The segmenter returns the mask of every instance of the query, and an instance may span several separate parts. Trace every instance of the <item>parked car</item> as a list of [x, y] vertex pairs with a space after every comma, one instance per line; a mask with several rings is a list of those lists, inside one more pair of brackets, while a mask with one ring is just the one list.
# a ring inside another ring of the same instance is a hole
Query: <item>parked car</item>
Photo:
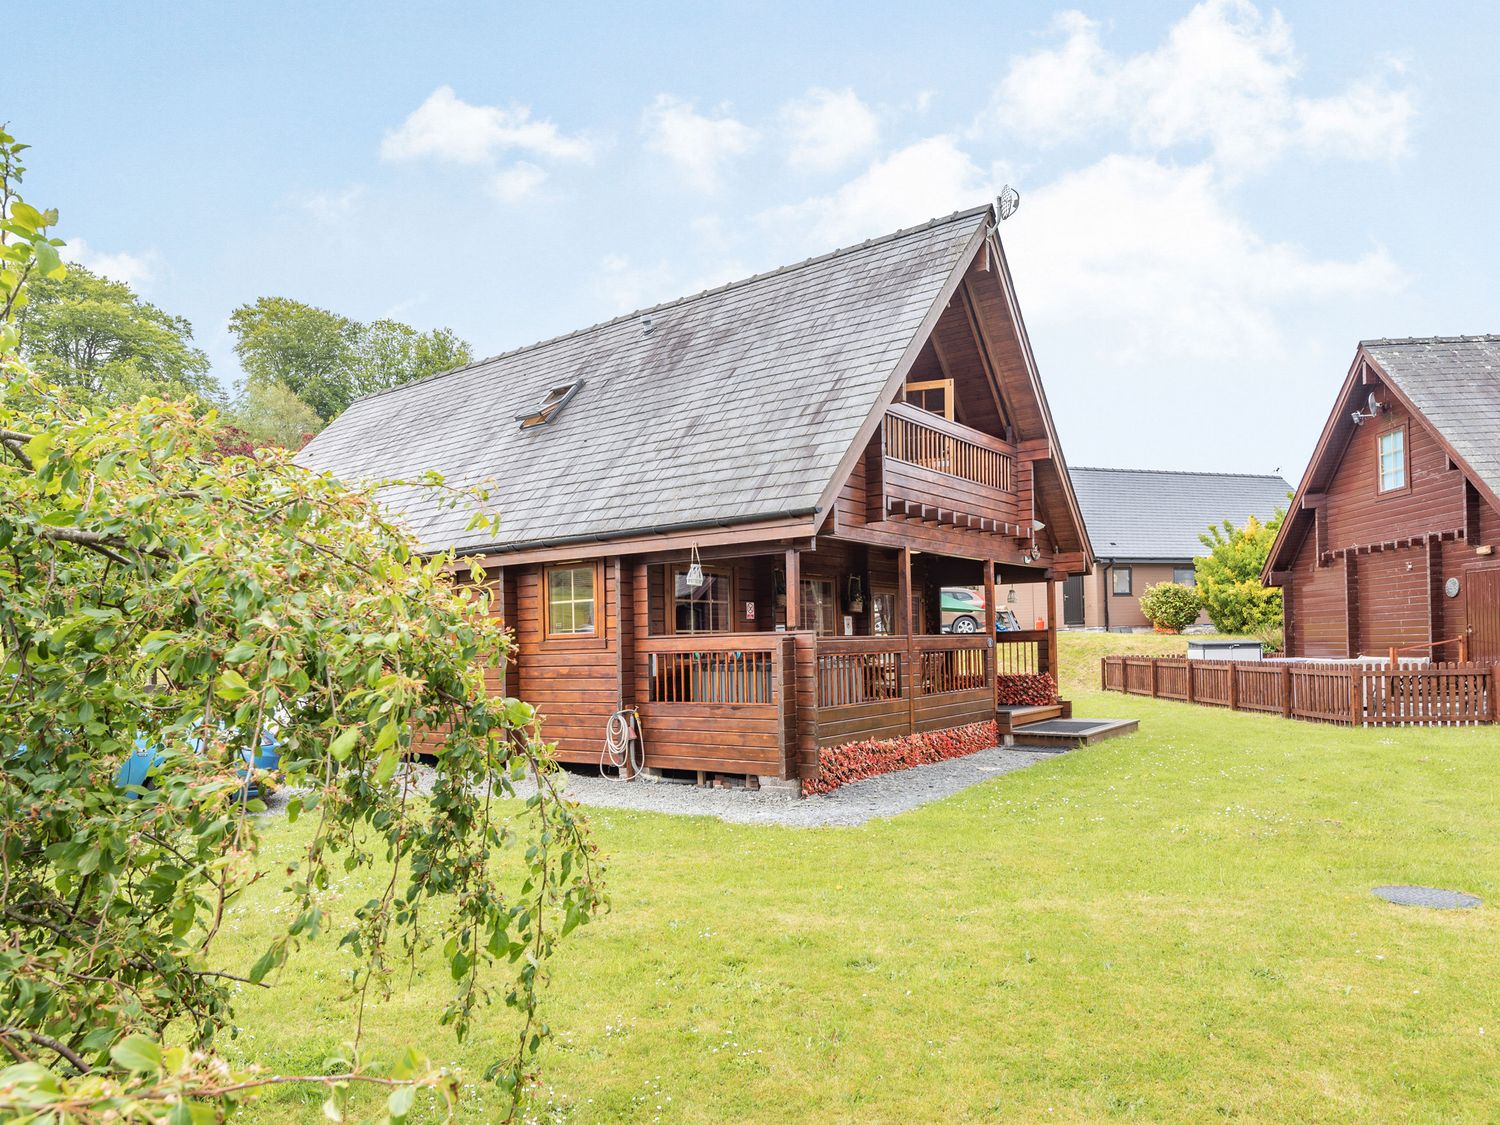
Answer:
[[[942, 633], [958, 633], [967, 634], [980, 632], [985, 614], [984, 598], [982, 594], [963, 587], [951, 587], [942, 589], [941, 604], [942, 620], [941, 629]], [[995, 628], [997, 633], [1018, 631], [1021, 627], [1013, 611], [1004, 606], [996, 609]]]
[[941, 592], [941, 630], [945, 633], [955, 633], [970, 634], [979, 632], [985, 615], [985, 607], [983, 595], [962, 587], [944, 587]]

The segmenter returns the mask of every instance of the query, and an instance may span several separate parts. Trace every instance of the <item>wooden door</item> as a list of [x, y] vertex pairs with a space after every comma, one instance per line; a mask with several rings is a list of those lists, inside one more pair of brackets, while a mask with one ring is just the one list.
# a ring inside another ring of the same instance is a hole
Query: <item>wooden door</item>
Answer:
[[1084, 592], [1084, 578], [1080, 575], [1066, 577], [1063, 587], [1063, 625], [1073, 627], [1082, 627], [1085, 623]]
[[1467, 577], [1466, 607], [1469, 642], [1469, 657], [1471, 661], [1488, 662], [1500, 661], [1500, 567], [1471, 571]]

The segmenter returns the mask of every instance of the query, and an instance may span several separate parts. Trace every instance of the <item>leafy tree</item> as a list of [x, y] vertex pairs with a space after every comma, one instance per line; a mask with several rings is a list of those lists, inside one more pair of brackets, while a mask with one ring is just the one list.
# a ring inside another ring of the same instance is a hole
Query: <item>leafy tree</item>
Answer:
[[172, 315], [141, 299], [128, 285], [98, 275], [75, 264], [63, 276], [38, 278], [30, 286], [29, 302], [19, 315], [20, 354], [34, 370], [54, 384], [76, 388], [81, 396], [100, 404], [130, 402], [146, 395], [191, 399], [202, 405], [215, 404], [223, 397], [203, 351], [193, 346], [191, 325], [186, 319]]
[[[453, 1107], [457, 1081], [411, 1050], [383, 1072], [351, 1060], [315, 1076], [231, 1070], [214, 1052], [232, 1020], [236, 986], [274, 986], [280, 967], [335, 929], [356, 958], [356, 1002], [387, 991], [397, 966], [439, 937], [455, 988], [438, 1020], [466, 1036], [481, 1008], [497, 1000], [514, 1009], [517, 1037], [488, 1073], [520, 1099], [545, 1026], [538, 1021], [541, 993], [555, 942], [602, 907], [596, 856], [585, 823], [554, 787], [555, 766], [527, 703], [487, 695], [482, 670], [507, 660], [510, 641], [490, 612], [479, 571], [455, 580], [450, 557], [421, 558], [407, 534], [383, 516], [371, 487], [353, 491], [294, 465], [285, 451], [221, 457], [218, 424], [183, 405], [150, 398], [107, 410], [83, 403], [24, 368], [10, 320], [0, 321], [0, 965], [0, 1045], [17, 1063], [0, 1072], [0, 1120], [217, 1121], [252, 1090], [273, 1082], [310, 1081], [329, 1087], [331, 1119], [353, 1082], [388, 1086], [387, 1118], [404, 1121], [422, 1087]], [[60, 269], [47, 228], [56, 219], [14, 199], [16, 145], [0, 138], [8, 216], [1, 225], [0, 309], [15, 310], [27, 278]], [[268, 780], [246, 755], [274, 731], [291, 796], [286, 815], [314, 820], [300, 859], [286, 867], [261, 860], [251, 782]], [[283, 880], [292, 918], [252, 967], [218, 964], [212, 947], [235, 897], [259, 878]], [[422, 798], [402, 764], [419, 729], [438, 741], [433, 791]], [[379, 865], [380, 891], [342, 916], [334, 879]], [[538, 779], [527, 801], [508, 801], [524, 773]], [[143, 775], [120, 775], [133, 758]]]
[[1148, 586], [1140, 599], [1141, 612], [1154, 627], [1174, 633], [1179, 633], [1196, 621], [1204, 606], [1197, 592], [1188, 586], [1171, 582], [1162, 582]]
[[229, 327], [236, 337], [235, 351], [246, 374], [246, 385], [280, 383], [304, 400], [326, 423], [359, 397], [470, 362], [470, 346], [446, 328], [420, 333], [401, 322], [383, 319], [367, 324], [285, 297], [264, 297], [233, 311]]
[[1214, 627], [1221, 633], [1240, 635], [1265, 627], [1281, 626], [1282, 620], [1282, 591], [1261, 585], [1260, 574], [1285, 513], [1278, 509], [1272, 519], [1263, 524], [1252, 515], [1241, 529], [1227, 518], [1221, 527], [1211, 526], [1199, 538], [1209, 550], [1209, 555], [1194, 560], [1198, 594]]
[[281, 382], [255, 381], [245, 386], [231, 413], [232, 424], [245, 435], [253, 445], [272, 445], [295, 450], [300, 448], [306, 435], [317, 433], [323, 427], [323, 421], [311, 407]]

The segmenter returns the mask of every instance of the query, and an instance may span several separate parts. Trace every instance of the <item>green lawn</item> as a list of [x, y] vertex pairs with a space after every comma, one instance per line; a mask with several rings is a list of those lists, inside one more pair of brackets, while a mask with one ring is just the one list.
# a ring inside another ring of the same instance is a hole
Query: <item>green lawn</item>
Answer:
[[[571, 1120], [768, 1121], [1069, 1120], [1129, 1117], [1151, 1120], [1494, 1120], [1500, 1105], [1500, 810], [1494, 730], [1358, 732], [1097, 692], [1097, 656], [1106, 651], [1179, 651], [1183, 638], [1064, 636], [1064, 686], [1080, 715], [1139, 717], [1141, 732], [1010, 774], [899, 818], [856, 829], [770, 829], [607, 810], [593, 817], [609, 859], [613, 914], [577, 933], [555, 978], [550, 1018], [559, 1035], [543, 1056], [550, 1094], [536, 1112]], [[350, 1033], [349, 1006], [338, 1000], [340, 961], [329, 944], [304, 952], [274, 990], [244, 997], [239, 1052], [278, 1068], [313, 1068]], [[432, 1023], [446, 981], [424, 971], [366, 1026], [370, 1052], [393, 1052], [409, 1040], [479, 1072], [501, 1028], [459, 1049]], [[1371, 886], [1409, 881], [1477, 892], [1487, 905], [1455, 913], [1401, 909], [1373, 898]], [[247, 968], [275, 915], [275, 889], [260, 889], [236, 911], [229, 962]], [[287, 1091], [260, 1101], [254, 1120], [313, 1119], [317, 1102]], [[272, 854], [294, 845], [302, 825], [270, 830]], [[466, 1120], [487, 1120], [496, 1101], [478, 1088]]]

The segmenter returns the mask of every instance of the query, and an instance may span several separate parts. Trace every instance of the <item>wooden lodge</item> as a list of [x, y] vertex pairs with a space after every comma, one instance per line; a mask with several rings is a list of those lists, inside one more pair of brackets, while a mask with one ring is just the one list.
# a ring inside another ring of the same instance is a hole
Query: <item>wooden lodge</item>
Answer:
[[[453, 484], [493, 483], [502, 532], [475, 537], [467, 512], [444, 508], [422, 489], [392, 489], [385, 499], [427, 546], [481, 559], [518, 644], [517, 659], [496, 674], [496, 689], [536, 704], [563, 760], [598, 764], [609, 718], [624, 708], [638, 711], [646, 767], [787, 779], [814, 775], [820, 748], [994, 719], [1002, 677], [1056, 669], [1054, 620], [1043, 630], [995, 633], [996, 587], [1053, 584], [1091, 569], [1092, 554], [1024, 328], [991, 207], [981, 207], [361, 399], [303, 450], [302, 462], [353, 479], [392, 479], [437, 469]], [[985, 630], [967, 635], [940, 632], [940, 588], [981, 585], [988, 593]]]
[[1263, 580], [1283, 589], [1287, 653], [1294, 657], [1379, 658], [1389, 663], [1425, 658], [1444, 663], [1492, 665], [1500, 661], [1500, 386], [1500, 336], [1362, 341], [1267, 561]]

